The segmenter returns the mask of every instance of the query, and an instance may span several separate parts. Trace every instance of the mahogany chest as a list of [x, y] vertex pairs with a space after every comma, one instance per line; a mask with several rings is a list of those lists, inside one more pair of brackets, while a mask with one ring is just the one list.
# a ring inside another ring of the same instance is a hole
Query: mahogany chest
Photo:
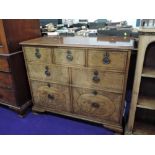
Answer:
[[24, 60], [23, 53], [19, 44], [20, 41], [22, 41], [33, 38], [38, 37], [42, 34], [40, 34], [39, 20], [22, 20], [0, 19], [0, 104], [8, 106], [12, 108], [20, 113], [23, 113], [30, 104], [31, 96], [29, 88], [25, 66]]
[[130, 57], [133, 41], [129, 39], [115, 38], [67, 37], [43, 37], [27, 41], [21, 43], [23, 50], [31, 92], [33, 99], [33, 111], [40, 112], [44, 112], [46, 111], [69, 116], [86, 120], [103, 124], [105, 126], [118, 132], [122, 132], [122, 120], [124, 107], [126, 87]]

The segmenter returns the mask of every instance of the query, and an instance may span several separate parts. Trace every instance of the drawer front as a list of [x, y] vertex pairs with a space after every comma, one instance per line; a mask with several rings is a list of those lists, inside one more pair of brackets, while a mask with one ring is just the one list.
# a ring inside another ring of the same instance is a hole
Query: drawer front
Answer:
[[29, 74], [30, 78], [40, 80], [49, 81], [58, 83], [62, 83], [67, 84], [69, 83], [68, 68], [66, 67], [47, 65], [33, 64], [28, 64], [28, 66]]
[[55, 48], [54, 51], [54, 63], [58, 64], [71, 65], [75, 65], [84, 66], [85, 64], [85, 51], [82, 49], [73, 49], [67, 48], [69, 49], [65, 48], [67, 49], [63, 48]]
[[75, 113], [81, 115], [81, 116], [85, 116], [89, 119], [94, 120], [99, 120], [104, 122], [104, 120], [113, 121], [111, 122], [119, 123], [120, 120], [121, 110], [122, 95], [120, 95], [113, 93], [109, 93], [101, 91], [87, 89], [77, 88], [73, 88], [73, 109]]
[[13, 88], [13, 82], [12, 75], [9, 73], [0, 72], [0, 87], [7, 88]]
[[101, 89], [108, 91], [112, 91], [116, 92], [121, 93], [123, 92], [124, 80], [124, 74], [122, 73], [110, 72], [101, 70], [89, 69], [79, 69], [75, 68], [77, 69], [72, 69], [72, 84], [77, 86], [84, 87], [92, 88]]
[[50, 48], [46, 48], [30, 47], [24, 47], [24, 51], [26, 60], [29, 62], [33, 62], [33, 61], [41, 63], [52, 63], [52, 61], [51, 56], [52, 58], [52, 53]]
[[2, 88], [0, 88], [0, 102], [4, 102], [9, 104], [12, 105], [16, 105], [16, 103], [15, 92], [11, 90]]
[[7, 57], [0, 57], [0, 71], [4, 71], [8, 72], [10, 69], [9, 70], [9, 65]]
[[69, 91], [69, 87], [59, 85], [50, 83], [39, 82], [35, 81], [31, 81], [33, 97], [34, 99], [34, 104], [37, 104], [43, 107], [47, 107], [54, 110], [61, 111], [71, 111]]
[[127, 52], [119, 52], [115, 51], [117, 52], [102, 50], [89, 50], [88, 55], [88, 66], [91, 67], [101, 67], [109, 69], [124, 71], [126, 67], [127, 56]]

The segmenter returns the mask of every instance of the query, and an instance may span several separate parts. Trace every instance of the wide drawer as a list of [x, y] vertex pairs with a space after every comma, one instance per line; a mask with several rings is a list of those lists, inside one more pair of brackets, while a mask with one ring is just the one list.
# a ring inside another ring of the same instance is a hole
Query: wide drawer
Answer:
[[4, 72], [0, 72], [0, 87], [7, 88], [13, 88], [13, 82], [12, 75], [9, 73]]
[[106, 50], [89, 50], [88, 53], [88, 67], [99, 67], [116, 70], [124, 71], [126, 67], [127, 56], [127, 52], [112, 51]]
[[123, 92], [124, 81], [124, 77], [125, 77], [123, 73], [119, 73], [115, 72], [106, 71], [94, 69], [87, 69], [75, 68], [73, 69], [72, 70], [72, 84], [76, 86], [90, 88], [102, 89], [108, 91], [116, 92], [121, 93]]
[[4, 71], [9, 72], [10, 71], [9, 66], [8, 57], [2, 56], [0, 56], [0, 71]]
[[55, 109], [57, 111], [65, 111], [70, 112], [71, 110], [70, 98], [69, 93], [69, 87], [56, 84], [49, 83], [39, 82], [32, 80], [31, 79], [32, 92], [33, 94], [34, 104], [36, 104], [43, 107], [44, 109], [44, 107], [48, 108], [47, 107], [51, 109]]
[[84, 116], [91, 120], [97, 120], [105, 122], [104, 121], [104, 120], [113, 121], [111, 122], [119, 123], [121, 119], [121, 111], [122, 95], [121, 95], [114, 93], [110, 93], [93, 89], [85, 89], [73, 87], [72, 89], [73, 91], [73, 107], [74, 113]]
[[71, 66], [73, 65], [84, 66], [85, 64], [85, 51], [84, 49], [80, 49], [66, 48], [54, 48], [54, 63], [56, 64], [71, 65]]
[[68, 84], [69, 82], [68, 68], [66, 67], [56, 66], [48, 65], [32, 64], [28, 64], [28, 66], [29, 74], [30, 78], [39, 80], [48, 81], [59, 83]]
[[15, 92], [12, 90], [8, 89], [0, 88], [0, 102], [8, 103], [8, 104], [16, 106], [14, 105], [16, 105], [16, 101]]
[[28, 62], [32, 62], [35, 61], [33, 62], [46, 63], [52, 63], [52, 53], [50, 48], [33, 47], [24, 47], [24, 49], [25, 57]]

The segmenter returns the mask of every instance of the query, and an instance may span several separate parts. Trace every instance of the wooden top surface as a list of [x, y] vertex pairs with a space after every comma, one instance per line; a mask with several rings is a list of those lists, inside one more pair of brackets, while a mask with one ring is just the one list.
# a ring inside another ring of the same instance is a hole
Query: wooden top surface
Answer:
[[133, 49], [133, 39], [129, 38], [113, 37], [87, 37], [77, 36], [71, 37], [53, 36], [48, 36], [44, 37], [43, 37], [30, 40], [19, 43], [22, 45], [40, 46], [52, 46], [74, 47], [86, 47], [103, 48], [110, 48], [127, 49]]

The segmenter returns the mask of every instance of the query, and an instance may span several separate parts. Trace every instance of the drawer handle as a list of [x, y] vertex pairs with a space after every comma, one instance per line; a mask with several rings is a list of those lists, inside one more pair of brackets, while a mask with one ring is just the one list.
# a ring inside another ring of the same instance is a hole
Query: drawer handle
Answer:
[[66, 58], [68, 61], [72, 61], [73, 59], [72, 53], [69, 51], [67, 51], [67, 55]]
[[40, 55], [39, 49], [36, 49], [35, 55], [39, 60], [41, 57], [41, 53]]
[[48, 99], [54, 100], [55, 99], [54, 95], [48, 94]]
[[100, 106], [98, 103], [94, 102], [92, 102], [91, 106], [95, 108], [99, 108]]
[[45, 68], [45, 74], [46, 76], [50, 76], [51, 74], [49, 71], [49, 69], [47, 65]]
[[99, 94], [98, 93], [95, 89], [92, 93], [95, 95]]
[[110, 64], [111, 61], [109, 57], [109, 53], [107, 52], [105, 52], [103, 58], [103, 63], [106, 64]]
[[98, 71], [94, 71], [94, 75], [92, 79], [92, 80], [97, 83], [101, 80], [100, 79], [98, 75]]
[[49, 82], [47, 85], [50, 89], [51, 85]]

